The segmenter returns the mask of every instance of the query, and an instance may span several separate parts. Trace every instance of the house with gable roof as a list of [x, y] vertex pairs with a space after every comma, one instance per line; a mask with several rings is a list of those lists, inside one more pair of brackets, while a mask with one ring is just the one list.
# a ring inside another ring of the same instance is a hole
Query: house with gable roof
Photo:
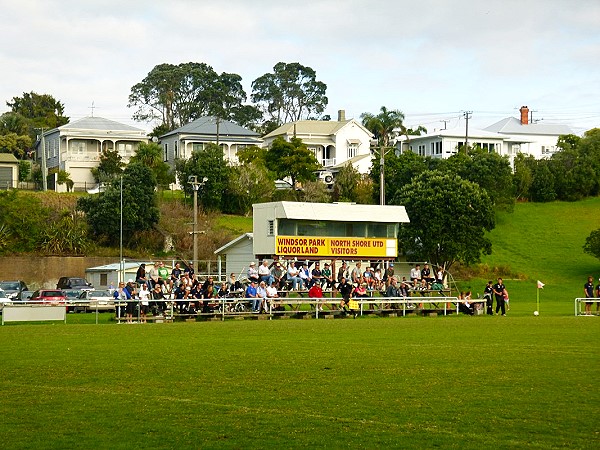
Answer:
[[105, 150], [118, 151], [125, 165], [138, 149], [140, 143], [147, 143], [149, 139], [145, 131], [135, 127], [99, 117], [92, 116], [70, 122], [51, 130], [44, 132], [44, 140], [45, 150], [41, 148], [41, 139], [36, 142], [37, 163], [40, 163], [43, 156], [46, 160], [46, 166], [48, 170], [55, 168], [69, 173], [75, 189], [85, 189], [97, 185], [90, 170], [99, 165], [101, 153]]
[[294, 137], [301, 139], [313, 153], [323, 168], [332, 172], [336, 172], [349, 162], [361, 173], [368, 173], [371, 165], [372, 154], [370, 148], [370, 143], [374, 135], [355, 119], [346, 120], [344, 110], [339, 110], [337, 121], [302, 120], [284, 124], [262, 138], [265, 146], [269, 147], [276, 138], [281, 137], [288, 142]]
[[207, 144], [212, 143], [220, 145], [223, 149], [224, 159], [232, 164], [238, 164], [237, 151], [249, 146], [262, 146], [260, 135], [233, 122], [206, 115], [197, 119], [181, 127], [160, 136], [160, 144], [163, 149], [163, 160], [174, 168], [176, 159], [188, 159], [194, 151], [204, 149]]

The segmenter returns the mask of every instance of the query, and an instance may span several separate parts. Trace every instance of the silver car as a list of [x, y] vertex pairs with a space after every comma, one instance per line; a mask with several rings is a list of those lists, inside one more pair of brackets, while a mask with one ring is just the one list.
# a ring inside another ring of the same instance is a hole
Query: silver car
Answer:
[[76, 312], [83, 311], [83, 312], [87, 311], [92, 312], [97, 310], [100, 311], [115, 311], [114, 298], [110, 290], [91, 290], [89, 291], [82, 291], [76, 303], [73, 303], [74, 311]]

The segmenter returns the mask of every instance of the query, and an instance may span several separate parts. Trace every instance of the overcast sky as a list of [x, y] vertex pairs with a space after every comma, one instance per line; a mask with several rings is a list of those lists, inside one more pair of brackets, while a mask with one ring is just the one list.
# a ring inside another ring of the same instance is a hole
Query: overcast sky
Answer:
[[518, 116], [518, 107], [528, 105], [535, 119], [587, 129], [600, 126], [600, 0], [410, 0], [310, 0], [289, 2], [284, 0], [0, 0], [0, 113], [7, 111], [6, 101], [30, 91], [51, 95], [65, 105], [65, 113], [73, 120], [91, 115], [94, 101], [94, 115], [131, 124], [150, 131], [154, 125], [131, 122], [132, 109], [126, 107], [131, 87], [142, 80], [154, 66], [163, 63], [204, 62], [219, 72], [239, 73], [249, 98], [253, 79], [270, 72], [277, 62], [298, 62], [317, 71], [317, 79], [327, 84], [328, 112], [335, 120], [338, 109], [345, 109], [347, 117], [359, 118], [362, 112], [376, 113], [382, 105], [405, 112], [407, 126], [424, 125], [429, 131], [445, 127], [465, 126], [461, 111], [473, 111], [472, 126], [482, 128], [508, 116]]

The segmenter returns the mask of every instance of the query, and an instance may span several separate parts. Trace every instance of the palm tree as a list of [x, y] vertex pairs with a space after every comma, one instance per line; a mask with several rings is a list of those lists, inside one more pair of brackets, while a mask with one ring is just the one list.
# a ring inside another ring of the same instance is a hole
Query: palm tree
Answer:
[[382, 106], [379, 114], [375, 115], [368, 113], [361, 114], [362, 123], [366, 128], [374, 134], [378, 141], [379, 146], [384, 147], [389, 147], [390, 141], [398, 135], [396, 130], [400, 129], [400, 134], [405, 134], [405, 128], [403, 124], [404, 114], [399, 110], [389, 110], [384, 106]]

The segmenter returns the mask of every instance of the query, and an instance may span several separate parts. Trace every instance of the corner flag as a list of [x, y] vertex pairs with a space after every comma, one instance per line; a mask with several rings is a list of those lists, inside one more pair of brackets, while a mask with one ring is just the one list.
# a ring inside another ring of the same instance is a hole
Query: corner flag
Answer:
[[538, 280], [537, 283], [537, 288], [540, 289], [544, 289], [542, 288], [546, 285], [545, 284]]

